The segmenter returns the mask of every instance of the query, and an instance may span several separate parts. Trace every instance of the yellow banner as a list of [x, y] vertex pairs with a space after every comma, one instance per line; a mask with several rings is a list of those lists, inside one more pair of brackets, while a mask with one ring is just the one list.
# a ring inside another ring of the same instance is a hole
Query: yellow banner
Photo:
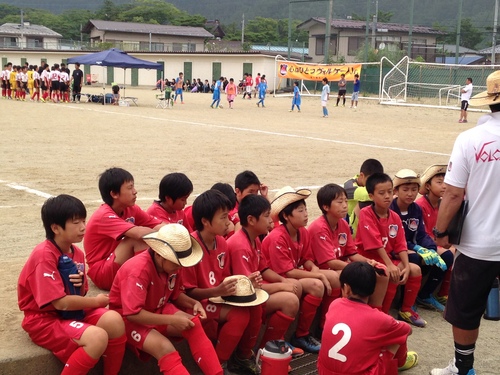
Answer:
[[354, 75], [356, 74], [361, 75], [361, 64], [348, 64], [336, 65], [314, 64], [309, 64], [290, 62], [279, 62], [278, 67], [278, 76], [281, 78], [287, 78], [297, 80], [303, 80], [322, 81], [322, 79], [326, 77], [330, 81], [339, 81], [341, 74], [345, 74], [346, 81], [354, 81]]

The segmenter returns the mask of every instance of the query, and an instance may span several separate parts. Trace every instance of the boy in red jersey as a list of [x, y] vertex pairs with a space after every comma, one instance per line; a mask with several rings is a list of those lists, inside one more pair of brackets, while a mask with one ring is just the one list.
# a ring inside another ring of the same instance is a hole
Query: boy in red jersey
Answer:
[[137, 192], [135, 189], [133, 176], [126, 170], [119, 168], [110, 168], [102, 173], [99, 179], [99, 190], [104, 203], [95, 211], [89, 221], [84, 243], [89, 268], [88, 275], [100, 289], [110, 290], [115, 275], [121, 265], [136, 253], [147, 249], [146, 243], [142, 240], [142, 236], [158, 230], [163, 225], [162, 221], [148, 214], [135, 204]]
[[[146, 353], [156, 358], [162, 374], [183, 375], [190, 375], [183, 365], [179, 354], [168, 337], [183, 337], [187, 340], [193, 356], [205, 375], [219, 375], [223, 373], [212, 344], [204, 332], [200, 319], [206, 319], [206, 314], [201, 304], [184, 293], [182, 276], [184, 267], [192, 267], [202, 259], [203, 251], [197, 242], [189, 234], [186, 228], [179, 224], [169, 224], [164, 226], [157, 232], [144, 236], [144, 240], [151, 248], [125, 262], [116, 275], [110, 294], [110, 308], [119, 312], [124, 318], [128, 344], [132, 347], [135, 354], [144, 359]], [[191, 311], [191, 315], [180, 309]]]
[[231, 204], [226, 196], [217, 190], [208, 190], [198, 196], [193, 203], [192, 211], [196, 230], [193, 235], [200, 244], [204, 253], [202, 261], [198, 264], [185, 270], [185, 283], [186, 293], [191, 297], [201, 302], [207, 313], [208, 326], [205, 326], [207, 330], [218, 325], [218, 332], [216, 350], [219, 360], [223, 366], [234, 372], [245, 372], [254, 374], [257, 372], [252, 350], [256, 343], [261, 321], [258, 316], [251, 320], [249, 308], [211, 303], [208, 298], [234, 295], [236, 291], [236, 280], [225, 279], [229, 274], [229, 267], [226, 262], [227, 245], [223, 236], [226, 232], [229, 225], [228, 212]]
[[342, 288], [343, 297], [332, 302], [327, 315], [325, 327], [322, 337], [322, 347], [318, 359], [318, 375], [347, 375], [354, 374], [377, 375], [397, 375], [398, 371], [410, 369], [418, 363], [418, 355], [414, 352], [407, 352], [407, 338], [411, 333], [411, 328], [406, 322], [399, 322], [390, 316], [368, 306], [368, 299], [375, 289], [376, 275], [374, 268], [365, 262], [353, 262], [345, 267], [340, 277]]
[[300, 283], [294, 279], [288, 279], [279, 275], [269, 267], [266, 260], [261, 253], [261, 242], [258, 236], [268, 233], [268, 227], [270, 220], [270, 212], [271, 206], [268, 200], [262, 196], [251, 194], [241, 200], [238, 212], [242, 229], [234, 234], [227, 242], [228, 252], [228, 260], [231, 274], [239, 274], [247, 276], [253, 281], [256, 288], [261, 288], [269, 293], [269, 300], [262, 306], [263, 312], [258, 305], [251, 314], [263, 315], [264, 320], [270, 319], [260, 345], [262, 348], [268, 341], [282, 339], [289, 326], [293, 322], [298, 311], [302, 288]]
[[[340, 186], [335, 184], [328, 184], [319, 189], [317, 196], [318, 205], [323, 215], [311, 223], [307, 229], [310, 235], [311, 241], [311, 246], [313, 253], [315, 262], [320, 269], [329, 269], [334, 270], [340, 273], [347, 265], [351, 261], [363, 261], [368, 263], [379, 270], [381, 274], [377, 274], [377, 279], [375, 291], [370, 296], [369, 305], [375, 308], [381, 309], [384, 297], [386, 292], [389, 279], [385, 274], [386, 266], [371, 259], [366, 258], [359, 254], [352, 238], [350, 228], [345, 218], [348, 210], [348, 200], [346, 190]], [[323, 320], [329, 307], [325, 305], [322, 316]]]
[[[96, 364], [102, 355], [104, 362], [104, 375], [115, 375], [119, 372], [124, 354], [126, 337], [123, 321], [117, 313], [104, 308], [109, 302], [108, 295], [100, 294], [95, 297], [84, 297], [88, 289], [88, 285], [85, 275], [85, 263], [84, 252], [72, 244], [82, 241], [85, 231], [86, 209], [81, 201], [69, 195], [61, 195], [48, 199], [41, 208], [41, 215], [46, 234], [46, 240], [35, 247], [22, 270], [18, 282], [18, 304], [24, 315], [22, 326], [34, 343], [51, 351], [61, 361], [65, 364], [62, 375], [87, 374]], [[75, 273], [65, 272], [58, 266], [64, 262], [70, 264]]]
[[[422, 196], [414, 201], [422, 210], [424, 225], [427, 233], [431, 238], [435, 238], [432, 230], [436, 225], [439, 206], [442, 197], [446, 189], [444, 182], [444, 178], [446, 173], [447, 165], [432, 165], [426, 169], [422, 175], [419, 192]], [[438, 292], [436, 298], [441, 304], [446, 305], [451, 277], [452, 267], [448, 267]], [[438, 245], [437, 249], [438, 255], [448, 250]], [[453, 245], [449, 250], [456, 253]]]
[[190, 179], [183, 173], [170, 173], [163, 177], [159, 185], [159, 200], [155, 200], [151, 206], [147, 209], [147, 213], [161, 220], [166, 223], [177, 223], [185, 226], [189, 232], [192, 232], [192, 228], [189, 224], [183, 209], [186, 205], [187, 201], [193, 190], [193, 185]]
[[386, 265], [390, 280], [384, 300], [382, 310], [388, 313], [396, 293], [398, 285], [405, 285], [405, 291], [402, 306], [399, 312], [399, 317], [410, 323], [419, 327], [425, 327], [426, 323], [412, 308], [415, 303], [422, 279], [420, 267], [409, 261], [404, 229], [401, 220], [397, 214], [389, 208], [393, 197], [393, 180], [385, 173], [375, 173], [367, 179], [366, 188], [373, 205], [363, 208], [360, 212], [358, 228], [355, 243], [360, 253], [367, 258], [373, 259]]
[[309, 330], [317, 309], [322, 302], [329, 305], [332, 300], [340, 296], [339, 274], [330, 270], [321, 270], [314, 264], [309, 235], [305, 227], [308, 220], [305, 199], [310, 196], [311, 191], [307, 189], [295, 190], [288, 185], [277, 192], [271, 204], [271, 216], [274, 221], [278, 218], [282, 225], [273, 229], [263, 242], [263, 252], [272, 270], [283, 277], [294, 278], [299, 281], [303, 289], [303, 296], [300, 308], [300, 318], [295, 335], [292, 337], [291, 344], [308, 352], [317, 353], [322, 345], [311, 335]]

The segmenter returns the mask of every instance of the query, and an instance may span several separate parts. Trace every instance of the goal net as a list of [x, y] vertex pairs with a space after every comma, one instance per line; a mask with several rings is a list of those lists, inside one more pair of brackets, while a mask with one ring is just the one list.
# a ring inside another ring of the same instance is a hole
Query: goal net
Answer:
[[411, 61], [407, 56], [396, 64], [392, 64], [388, 59], [383, 63], [392, 65], [391, 69], [383, 76], [380, 94], [380, 103], [385, 104], [456, 108], [460, 106], [461, 89], [465, 86], [467, 78], [472, 78], [474, 95], [486, 89], [486, 79], [493, 71], [500, 69], [500, 65], [466, 65], [427, 63]]

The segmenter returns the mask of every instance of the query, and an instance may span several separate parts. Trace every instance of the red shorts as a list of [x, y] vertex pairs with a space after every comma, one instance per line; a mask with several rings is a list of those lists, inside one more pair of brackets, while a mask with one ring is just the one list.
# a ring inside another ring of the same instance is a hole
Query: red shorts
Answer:
[[90, 278], [98, 288], [106, 290], [110, 290], [114, 279], [121, 265], [114, 261], [115, 255], [113, 252], [107, 259], [103, 260], [97, 262], [92, 264], [92, 266], [89, 265], [88, 274]]
[[90, 326], [95, 326], [102, 315], [109, 311], [107, 308], [99, 308], [95, 309], [85, 309], [85, 317], [82, 321], [68, 320], [61, 319], [57, 313], [46, 313], [26, 315], [23, 320], [22, 325], [23, 329], [27, 332], [34, 343], [51, 351], [61, 362], [65, 363], [71, 355], [80, 346], [73, 340], [79, 340], [86, 329]]
[[[147, 325], [131, 322], [128, 319], [124, 318], [126, 335], [127, 337], [127, 344], [132, 351], [142, 360], [146, 361], [150, 359], [150, 355], [142, 351], [145, 340], [149, 333], [154, 329], [166, 337], [167, 325]], [[166, 303], [160, 313], [163, 314], [172, 315], [180, 311], [178, 308], [171, 303]]]

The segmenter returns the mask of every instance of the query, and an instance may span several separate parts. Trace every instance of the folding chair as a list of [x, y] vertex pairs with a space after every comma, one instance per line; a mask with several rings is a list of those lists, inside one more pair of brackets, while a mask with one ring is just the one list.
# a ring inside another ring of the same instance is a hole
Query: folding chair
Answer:
[[165, 109], [168, 108], [167, 100], [165, 98], [165, 94], [163, 93], [159, 94], [156, 94], [156, 98], [157, 102], [156, 107], [157, 108]]

